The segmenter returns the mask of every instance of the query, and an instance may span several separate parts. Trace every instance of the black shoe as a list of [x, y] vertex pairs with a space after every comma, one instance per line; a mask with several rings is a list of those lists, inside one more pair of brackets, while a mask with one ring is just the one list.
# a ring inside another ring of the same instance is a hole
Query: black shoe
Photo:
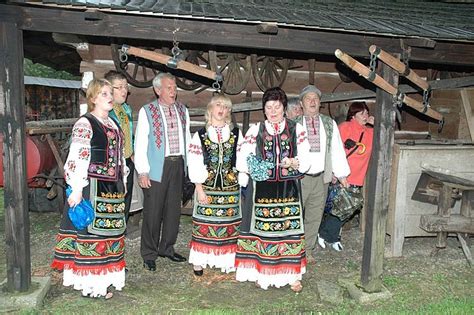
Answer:
[[198, 276], [202, 276], [203, 274], [203, 269], [199, 270], [194, 270], [193, 268], [194, 275]]
[[154, 260], [144, 260], [143, 266], [148, 270], [151, 271], [156, 271], [156, 264]]
[[160, 257], [164, 257], [168, 258], [174, 262], [185, 262], [186, 260], [186, 258], [181, 255], [177, 253], [172, 254], [174, 255], [159, 255]]

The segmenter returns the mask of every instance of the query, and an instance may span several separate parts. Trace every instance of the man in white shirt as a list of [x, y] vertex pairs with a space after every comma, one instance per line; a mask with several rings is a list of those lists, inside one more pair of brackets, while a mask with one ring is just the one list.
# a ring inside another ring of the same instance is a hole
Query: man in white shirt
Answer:
[[304, 224], [306, 244], [307, 251], [309, 252], [315, 248], [318, 231], [321, 222], [327, 194], [329, 183], [333, 180], [333, 176], [339, 180], [344, 187], [348, 186], [346, 178], [350, 172], [343, 145], [336, 122], [328, 116], [319, 113], [320, 103], [321, 91], [312, 85], [308, 85], [301, 91], [299, 99], [303, 110], [303, 116], [298, 117], [296, 121], [302, 124], [306, 132], [310, 145], [311, 167], [302, 180], [302, 189], [304, 212]]
[[188, 110], [184, 105], [176, 101], [177, 89], [175, 77], [167, 73], [159, 73], [153, 81], [153, 88], [159, 99], [140, 108], [135, 138], [135, 166], [139, 176], [139, 185], [143, 188], [144, 196], [144, 202], [141, 241], [141, 255], [144, 261], [144, 267], [152, 272], [156, 270], [156, 256], [166, 257], [175, 262], [183, 262], [187, 259], [175, 252], [174, 247], [178, 234], [181, 209], [181, 197], [186, 163], [187, 145], [191, 140]]

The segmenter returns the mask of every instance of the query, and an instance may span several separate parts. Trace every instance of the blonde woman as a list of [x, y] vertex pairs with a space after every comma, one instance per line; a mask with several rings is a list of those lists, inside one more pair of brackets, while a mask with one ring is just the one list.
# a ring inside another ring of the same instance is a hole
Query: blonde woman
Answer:
[[[64, 167], [66, 181], [72, 191], [67, 200], [56, 243], [52, 268], [63, 270], [63, 286], [70, 286], [81, 291], [83, 296], [110, 299], [114, 293], [107, 291], [111, 285], [120, 290], [125, 286], [124, 232], [126, 227], [125, 218], [125, 188], [128, 169], [125, 165], [123, 134], [115, 122], [108, 115], [113, 106], [112, 84], [104, 79], [95, 79], [90, 82], [86, 94], [89, 112], [79, 118], [72, 130], [72, 140], [67, 160]], [[68, 208], [78, 205], [82, 199], [90, 200], [95, 212], [95, 218], [86, 228], [79, 230], [74, 227], [67, 214]]]
[[190, 250], [189, 261], [193, 266], [195, 276], [202, 276], [204, 268], [208, 266], [218, 268], [227, 273], [234, 270], [236, 246], [241, 221], [240, 200], [240, 190], [238, 180], [238, 174], [235, 168], [237, 146], [243, 141], [241, 131], [230, 122], [232, 104], [230, 99], [223, 95], [215, 95], [207, 105], [206, 120], [206, 126], [195, 133], [189, 146], [188, 159], [189, 178], [195, 185], [192, 239], [190, 243]]

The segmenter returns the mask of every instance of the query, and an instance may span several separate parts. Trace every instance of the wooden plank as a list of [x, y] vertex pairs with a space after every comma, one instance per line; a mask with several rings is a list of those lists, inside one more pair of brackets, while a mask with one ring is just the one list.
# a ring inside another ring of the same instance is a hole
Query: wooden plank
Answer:
[[[441, 217], [449, 218], [451, 213], [451, 202], [452, 188], [447, 185], [443, 183], [443, 187], [441, 188], [440, 193], [438, 199], [438, 216]], [[447, 232], [443, 231], [437, 232], [437, 241], [436, 248], [445, 248], [447, 245]]]
[[[444, 217], [437, 215], [422, 215], [420, 219], [420, 228], [428, 232], [437, 233], [447, 233], [451, 232], [458, 233], [465, 233], [474, 234], [474, 218], [471, 218], [459, 215], [452, 215], [448, 217]], [[441, 247], [437, 246], [438, 247], [443, 248], [447, 246], [445, 245]]]
[[28, 208], [28, 197], [26, 177], [25, 136], [24, 97], [23, 66], [23, 34], [16, 24], [7, 22], [0, 22], [0, 116], [2, 120], [0, 124], [1, 132], [4, 136], [3, 146], [4, 150], [4, 184], [5, 233], [7, 272], [7, 285], [9, 290], [27, 292], [31, 284], [30, 238]]
[[58, 166], [58, 172], [61, 177], [64, 178], [64, 163], [62, 159], [58, 149], [50, 134], [47, 134], [46, 137], [48, 143], [52, 151], [55, 158], [56, 162]]
[[[473, 113], [474, 105], [474, 101], [472, 96], [470, 97], [468, 90], [464, 89], [461, 92], [462, 103], [466, 117], [468, 125], [471, 138], [472, 141], [474, 141], [474, 117]], [[472, 92], [471, 95], [473, 94]]]
[[461, 233], [457, 233], [457, 236], [462, 248], [466, 258], [467, 259], [470, 266], [473, 267], [474, 265], [474, 261], [471, 254], [470, 247], [467, 240], [469, 239], [469, 235], [466, 234], [462, 235]]
[[[279, 26], [277, 34], [273, 35], [257, 33], [255, 29], [255, 24], [217, 21], [169, 18], [158, 16], [150, 16], [102, 11], [101, 20], [93, 21], [87, 20], [87, 13], [80, 10], [67, 10], [49, 7], [32, 7], [12, 5], [0, 5], [0, 20], [15, 18], [21, 29], [46, 32], [58, 32], [72, 34], [123, 38], [127, 36], [129, 38], [172, 42], [174, 29], [179, 28], [177, 35], [178, 40], [182, 43], [212, 45], [218, 48], [217, 50], [237, 48], [247, 48], [264, 50], [264, 54], [271, 54], [277, 51], [298, 52], [310, 54], [320, 54], [331, 55], [338, 48], [354, 56], [368, 58], [368, 47], [373, 44], [383, 48], [392, 53], [401, 53], [400, 38], [351, 33], [325, 31], [306, 28], [298, 28], [287, 26]], [[464, 65], [474, 66], [474, 43], [466, 42], [459, 42], [439, 41], [433, 49], [427, 49], [423, 47], [411, 47], [410, 62], [421, 62], [437, 64]], [[308, 43], [317, 43], [317, 45], [308, 45]]]
[[389, 201], [389, 216], [387, 224], [389, 225], [388, 231], [391, 237], [391, 255], [395, 257], [401, 257], [402, 253], [405, 235], [406, 198], [407, 192], [407, 177], [404, 173], [407, 169], [407, 159], [403, 156], [407, 153], [400, 150], [400, 146], [395, 144], [391, 173], [392, 179], [390, 180]]
[[[390, 174], [392, 161], [392, 155], [394, 140], [394, 134], [395, 116], [393, 113], [393, 107], [392, 96], [381, 89], [377, 89], [377, 105], [375, 111], [375, 122], [373, 150], [368, 173], [369, 181], [368, 192], [366, 225], [364, 237], [364, 243], [361, 273], [361, 285], [366, 292], [379, 292], [382, 288], [381, 276], [383, 271], [383, 265], [387, 215], [388, 211]], [[385, 64], [381, 64], [381, 70], [383, 79], [393, 86], [398, 86], [398, 75]]]

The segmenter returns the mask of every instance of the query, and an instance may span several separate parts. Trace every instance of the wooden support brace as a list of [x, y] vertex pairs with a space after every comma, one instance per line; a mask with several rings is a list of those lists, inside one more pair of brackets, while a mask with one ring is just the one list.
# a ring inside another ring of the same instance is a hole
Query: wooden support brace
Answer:
[[[368, 79], [370, 75], [371, 70], [347, 54], [338, 49], [335, 52], [336, 57], [342, 61], [350, 68], [361, 75]], [[386, 82], [383, 78], [376, 74], [374, 79], [372, 81], [374, 84], [388, 93], [396, 97], [398, 91], [395, 87]], [[421, 103], [405, 95], [402, 101], [407, 105], [415, 109], [420, 112], [422, 112], [425, 110], [425, 106]], [[425, 115], [430, 117], [439, 121], [443, 121], [443, 116], [438, 112], [428, 107], [426, 110]]]
[[465, 233], [474, 234], [474, 218], [465, 217], [460, 215], [452, 215], [449, 217], [444, 217], [437, 215], [422, 215], [420, 218], [420, 222], [419, 227], [428, 232], [439, 233], [444, 232], [451, 233]]
[[[168, 63], [173, 57], [152, 51], [147, 50], [131, 46], [126, 46], [124, 45], [126, 49], [126, 53], [132, 55], [139, 57], [157, 62], [161, 64], [167, 65]], [[220, 75], [213, 71], [208, 69], [203, 68], [197, 65], [192, 64], [192, 63], [181, 60], [177, 62], [177, 67], [175, 68], [182, 70], [193, 73], [197, 75], [202, 76], [208, 78], [212, 80], [218, 80], [222, 79]]]
[[414, 72], [406, 65], [399, 60], [383, 50], [379, 48], [375, 45], [371, 45], [369, 48], [369, 52], [376, 55], [377, 57], [393, 69], [397, 71], [401, 75], [405, 77], [425, 91], [431, 89], [428, 83]]

